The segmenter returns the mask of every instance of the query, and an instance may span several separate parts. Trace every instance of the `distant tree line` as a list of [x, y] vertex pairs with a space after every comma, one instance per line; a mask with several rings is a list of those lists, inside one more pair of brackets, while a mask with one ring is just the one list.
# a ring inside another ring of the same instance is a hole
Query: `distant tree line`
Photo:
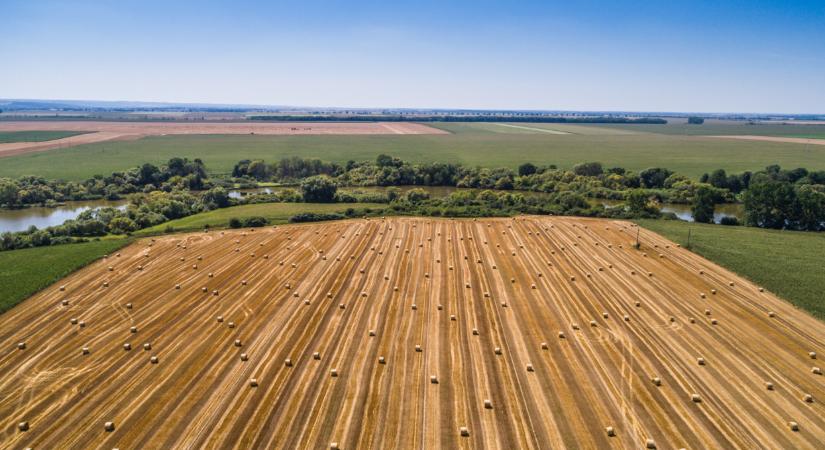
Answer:
[[406, 115], [255, 115], [247, 117], [249, 120], [270, 121], [319, 122], [374, 122], [378, 121], [389, 122], [502, 122], [537, 123], [610, 124], [667, 124], [667, 120], [661, 118], [645, 117], [637, 118], [618, 116], [565, 117], [557, 116], [531, 116], [527, 117], [506, 115], [438, 115], [429, 116], [423, 115], [410, 116]]

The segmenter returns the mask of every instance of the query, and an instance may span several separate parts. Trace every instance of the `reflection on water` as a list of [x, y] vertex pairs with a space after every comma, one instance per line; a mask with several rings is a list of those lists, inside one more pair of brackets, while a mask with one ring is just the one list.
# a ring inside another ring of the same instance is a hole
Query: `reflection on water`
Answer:
[[[426, 190], [433, 198], [444, 197], [457, 190], [471, 191], [476, 189], [463, 188], [459, 188], [448, 186], [397, 186], [402, 194], [412, 189], [419, 188]], [[291, 189], [300, 191], [300, 187], [295, 186], [283, 187], [241, 189], [231, 190], [228, 194], [230, 198], [237, 199], [252, 195], [261, 194], [269, 194], [281, 191], [287, 189]], [[381, 193], [386, 191], [388, 187], [377, 186], [359, 187], [343, 187], [339, 189], [342, 192]]]
[[119, 209], [125, 209], [128, 200], [109, 201], [105, 200], [96, 200], [92, 201], [82, 201], [68, 202], [64, 205], [52, 208], [42, 207], [34, 207], [12, 210], [0, 209], [0, 233], [8, 231], [13, 232], [26, 230], [33, 225], [40, 229], [52, 226], [60, 225], [66, 221], [75, 218], [84, 211], [95, 208], [108, 207], [115, 207]]
[[[456, 191], [472, 191], [481, 189], [459, 188], [448, 186], [401, 186], [397, 188], [403, 193], [415, 188], [420, 188], [428, 191], [433, 198], [444, 197]], [[741, 222], [744, 216], [742, 204], [721, 204], [715, 206], [714, 220], [717, 224], [725, 217], [735, 217]], [[693, 222], [691, 206], [686, 204], [665, 204], [660, 205], [662, 213], [674, 213], [679, 219]], [[234, 190], [229, 192], [230, 198], [241, 198], [248, 195], [254, 195], [260, 193], [271, 193], [286, 189], [296, 189], [296, 187], [277, 187], [275, 188], [263, 188]], [[380, 193], [386, 191], [388, 187], [371, 186], [369, 187], [346, 187], [339, 189], [344, 192]], [[624, 202], [613, 200], [593, 199], [592, 203], [601, 204], [607, 207], [614, 207]], [[511, 192], [524, 194], [522, 195], [540, 196], [551, 195], [543, 192], [513, 191]]]
[[[744, 216], [743, 206], [740, 204], [720, 204], [715, 206], [714, 215], [714, 223], [720, 223], [721, 219], [725, 217], [735, 217], [742, 223]], [[660, 204], [660, 208], [663, 213], [673, 213], [681, 220], [692, 222], [694, 221], [691, 209], [691, 205], [685, 204]], [[608, 208], [618, 206], [624, 202], [616, 200], [594, 200]]]

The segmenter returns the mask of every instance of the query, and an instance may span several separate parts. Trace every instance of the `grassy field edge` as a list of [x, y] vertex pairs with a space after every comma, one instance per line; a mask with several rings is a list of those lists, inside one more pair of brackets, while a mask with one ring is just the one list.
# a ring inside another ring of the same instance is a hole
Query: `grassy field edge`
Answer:
[[659, 234], [683, 246], [688, 245], [688, 230], [690, 230], [690, 250], [699, 255], [765, 288], [821, 320], [825, 321], [825, 273], [822, 268], [822, 257], [825, 253], [825, 233], [787, 231], [745, 227], [731, 227], [691, 223], [673, 220], [651, 220], [634, 220], [642, 227]]

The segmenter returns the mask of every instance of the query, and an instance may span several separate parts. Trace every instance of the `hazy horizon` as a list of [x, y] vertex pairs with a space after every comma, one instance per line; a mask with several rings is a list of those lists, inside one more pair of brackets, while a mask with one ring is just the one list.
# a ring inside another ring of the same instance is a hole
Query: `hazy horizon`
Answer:
[[528, 1], [516, 5], [496, 1], [418, 2], [400, 5], [383, 2], [177, 2], [171, 5], [157, 1], [94, 2], [6, 0], [0, 8], [0, 58], [8, 69], [0, 72], [0, 98], [300, 106], [342, 108], [383, 108], [809, 114], [825, 113], [825, 3], [812, 1], [696, 1], [689, 4], [619, 1], [550, 2]]

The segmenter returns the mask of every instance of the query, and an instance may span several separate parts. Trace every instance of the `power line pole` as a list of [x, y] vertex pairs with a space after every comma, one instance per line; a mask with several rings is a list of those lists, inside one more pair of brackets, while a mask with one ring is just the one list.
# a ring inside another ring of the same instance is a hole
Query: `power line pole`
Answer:
[[687, 243], [686, 248], [690, 249], [691, 245], [691, 234], [692, 228], [690, 227], [688, 228], [688, 232]]

